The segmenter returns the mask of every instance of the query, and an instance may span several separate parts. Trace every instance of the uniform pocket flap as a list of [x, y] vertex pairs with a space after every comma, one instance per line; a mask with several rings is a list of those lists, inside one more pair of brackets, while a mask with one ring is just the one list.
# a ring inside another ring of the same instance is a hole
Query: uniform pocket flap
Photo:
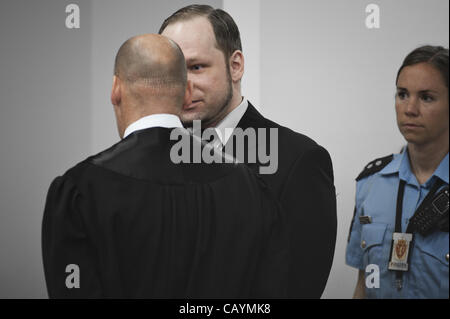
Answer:
[[362, 226], [361, 239], [361, 248], [366, 249], [376, 245], [381, 245], [383, 241], [385, 233], [387, 226], [386, 224], [367, 224]]

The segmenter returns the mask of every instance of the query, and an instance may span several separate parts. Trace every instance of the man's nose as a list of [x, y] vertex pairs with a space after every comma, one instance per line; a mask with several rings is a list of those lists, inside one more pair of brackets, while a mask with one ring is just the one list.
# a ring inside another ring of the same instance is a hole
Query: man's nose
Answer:
[[191, 74], [191, 72], [188, 72], [187, 75], [187, 80], [191, 82], [193, 87], [195, 87], [195, 75]]

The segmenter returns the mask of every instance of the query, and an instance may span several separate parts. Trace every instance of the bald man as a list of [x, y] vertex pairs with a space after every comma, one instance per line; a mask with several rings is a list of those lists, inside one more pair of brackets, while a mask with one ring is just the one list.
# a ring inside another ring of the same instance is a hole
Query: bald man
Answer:
[[[48, 292], [51, 298], [267, 298], [284, 297], [286, 293], [287, 258], [284, 217], [264, 183], [250, 169], [238, 164], [174, 164], [170, 158], [171, 147], [177, 142], [170, 139], [171, 130], [176, 129], [187, 135], [177, 115], [185, 103], [190, 103], [191, 85], [187, 83], [185, 60], [179, 47], [169, 39], [158, 35], [142, 35], [127, 40], [120, 48], [116, 57], [111, 97], [121, 141], [104, 151], [83, 161], [52, 182], [47, 197], [42, 226], [42, 244], [44, 268]], [[187, 134], [192, 145], [198, 141]]]

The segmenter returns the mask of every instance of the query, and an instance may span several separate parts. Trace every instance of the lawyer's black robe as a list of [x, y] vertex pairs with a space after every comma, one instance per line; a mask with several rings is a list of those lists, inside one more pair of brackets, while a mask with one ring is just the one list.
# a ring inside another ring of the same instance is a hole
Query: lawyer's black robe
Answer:
[[[170, 149], [175, 142], [169, 140], [170, 130], [163, 128], [152, 128], [135, 132], [109, 149], [80, 163], [53, 181], [49, 189], [42, 226], [42, 244], [44, 268], [49, 296], [59, 298], [109, 297], [116, 298], [263, 298], [284, 297], [286, 292], [287, 254], [288, 245], [282, 213], [261, 179], [243, 165], [227, 164], [173, 164], [169, 157]], [[76, 264], [80, 270], [80, 288], [68, 288], [65, 281], [71, 274], [66, 272], [66, 266]]]

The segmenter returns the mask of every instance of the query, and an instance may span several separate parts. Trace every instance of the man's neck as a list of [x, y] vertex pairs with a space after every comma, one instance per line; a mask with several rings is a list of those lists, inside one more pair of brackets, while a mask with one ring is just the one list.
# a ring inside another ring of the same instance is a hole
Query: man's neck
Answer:
[[241, 94], [239, 93], [235, 94], [234, 93], [232, 100], [230, 102], [230, 106], [228, 110], [227, 115], [230, 113], [239, 106], [242, 102], [243, 98]]
[[230, 101], [226, 110], [221, 116], [214, 120], [214, 122], [209, 123], [204, 127], [206, 128], [211, 127], [215, 127], [226, 117], [242, 103], [243, 98], [241, 94], [235, 92], [235, 93]]
[[431, 143], [420, 145], [409, 143], [408, 146], [408, 152], [412, 171], [420, 184], [424, 184], [432, 175], [448, 152], [449, 152], [449, 147], [448, 134], [446, 140], [446, 143], [444, 138], [443, 141], [438, 141]]
[[176, 107], [167, 105], [167, 103], [160, 103], [162, 104], [153, 105], [147, 106], [149, 105], [133, 105], [132, 107], [128, 107], [127, 110], [133, 110], [126, 114], [125, 119], [126, 127], [138, 120], [142, 118], [150, 115], [161, 114], [171, 114], [179, 116], [176, 111]]

